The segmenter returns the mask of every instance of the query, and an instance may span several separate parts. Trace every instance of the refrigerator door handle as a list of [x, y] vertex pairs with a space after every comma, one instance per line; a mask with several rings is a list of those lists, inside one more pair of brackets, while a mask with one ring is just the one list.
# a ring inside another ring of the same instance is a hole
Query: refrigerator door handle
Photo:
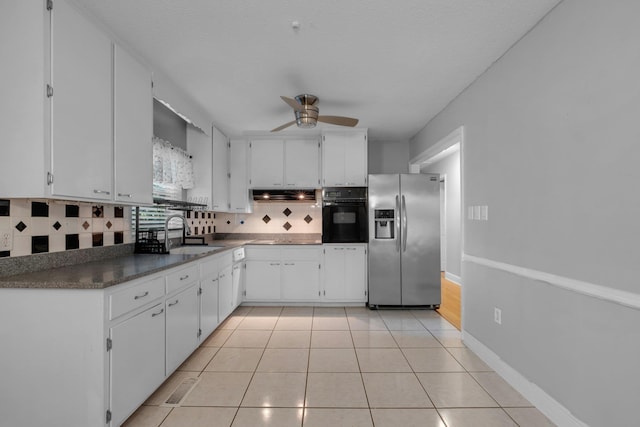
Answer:
[[403, 252], [406, 252], [408, 225], [405, 195], [402, 195], [402, 222], [403, 228], [402, 232], [403, 246]]
[[399, 197], [397, 194], [395, 197], [396, 207], [395, 211], [397, 216], [395, 221], [396, 229], [396, 251], [399, 252], [400, 250], [400, 241], [401, 237], [400, 232], [400, 208]]

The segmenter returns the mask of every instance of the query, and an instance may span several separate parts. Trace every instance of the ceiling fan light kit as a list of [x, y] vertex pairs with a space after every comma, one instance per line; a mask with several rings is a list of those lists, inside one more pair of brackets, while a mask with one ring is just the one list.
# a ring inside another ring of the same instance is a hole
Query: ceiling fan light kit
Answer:
[[358, 119], [340, 116], [319, 116], [319, 109], [317, 105], [318, 101], [318, 97], [307, 94], [302, 94], [292, 98], [281, 96], [281, 99], [290, 106], [294, 110], [295, 120], [287, 123], [271, 130], [271, 132], [276, 132], [295, 124], [300, 128], [305, 128], [307, 129], [316, 127], [318, 121], [336, 125], [353, 127], [357, 125]]

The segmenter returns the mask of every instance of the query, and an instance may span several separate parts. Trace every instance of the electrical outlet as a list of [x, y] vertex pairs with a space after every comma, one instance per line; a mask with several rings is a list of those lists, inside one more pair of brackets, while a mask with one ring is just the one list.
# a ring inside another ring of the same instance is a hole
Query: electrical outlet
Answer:
[[12, 236], [12, 232], [10, 231], [6, 231], [2, 230], [4, 231], [0, 231], [0, 251], [8, 251], [12, 250], [12, 243], [13, 245]]
[[494, 307], [494, 322], [500, 325], [501, 325], [501, 309]]

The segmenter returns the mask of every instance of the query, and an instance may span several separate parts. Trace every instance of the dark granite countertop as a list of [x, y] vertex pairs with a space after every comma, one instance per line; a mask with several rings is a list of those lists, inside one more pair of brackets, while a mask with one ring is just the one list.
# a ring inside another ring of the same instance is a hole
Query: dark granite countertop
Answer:
[[103, 289], [165, 270], [196, 260], [213, 255], [244, 245], [248, 241], [216, 241], [216, 245], [225, 246], [202, 254], [170, 254], [166, 255], [154, 254], [130, 254], [97, 261], [86, 262], [78, 264], [9, 276], [0, 277], [0, 288], [68, 289]]
[[271, 239], [258, 239], [249, 242], [246, 244], [257, 245], [322, 245], [322, 239], [293, 239], [289, 240], [277, 239], [269, 240]]

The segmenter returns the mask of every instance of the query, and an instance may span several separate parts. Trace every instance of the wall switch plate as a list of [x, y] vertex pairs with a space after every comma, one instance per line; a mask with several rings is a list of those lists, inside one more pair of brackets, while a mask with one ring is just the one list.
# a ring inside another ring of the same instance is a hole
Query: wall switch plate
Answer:
[[501, 309], [494, 307], [494, 322], [500, 325], [501, 325]]
[[488, 206], [484, 205], [482, 206], [480, 206], [480, 220], [488, 221]]

